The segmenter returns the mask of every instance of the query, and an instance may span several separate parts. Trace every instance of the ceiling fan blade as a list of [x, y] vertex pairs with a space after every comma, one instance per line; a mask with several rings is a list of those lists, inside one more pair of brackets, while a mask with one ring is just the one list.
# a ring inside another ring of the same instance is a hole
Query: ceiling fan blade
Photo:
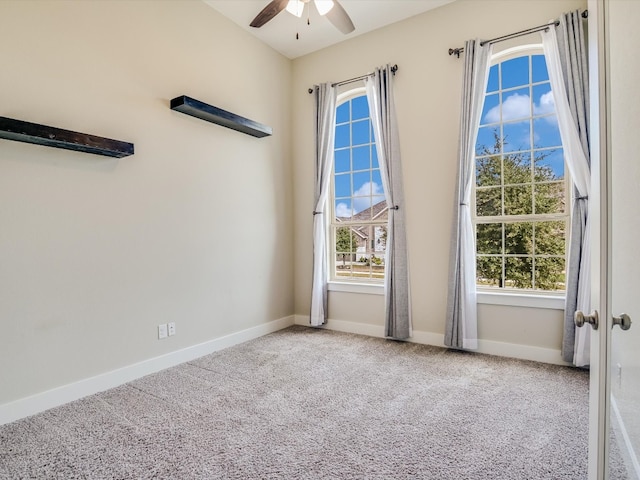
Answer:
[[259, 28], [265, 24], [273, 18], [279, 13], [284, 10], [289, 0], [272, 0], [253, 20], [250, 24], [251, 27]]
[[355, 29], [355, 26], [347, 13], [337, 0], [334, 0], [334, 5], [332, 9], [326, 14], [327, 19], [339, 30], [344, 34], [352, 33]]

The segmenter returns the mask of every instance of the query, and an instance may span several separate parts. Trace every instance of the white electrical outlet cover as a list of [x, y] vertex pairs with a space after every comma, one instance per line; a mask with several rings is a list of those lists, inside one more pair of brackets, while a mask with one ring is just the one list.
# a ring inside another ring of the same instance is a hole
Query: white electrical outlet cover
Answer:
[[171, 322], [167, 324], [168, 328], [168, 335], [170, 336], [175, 335], [176, 331], [176, 329], [175, 322]]
[[162, 325], [158, 325], [158, 338], [161, 339], [168, 337], [167, 326], [166, 324], [160, 324]]

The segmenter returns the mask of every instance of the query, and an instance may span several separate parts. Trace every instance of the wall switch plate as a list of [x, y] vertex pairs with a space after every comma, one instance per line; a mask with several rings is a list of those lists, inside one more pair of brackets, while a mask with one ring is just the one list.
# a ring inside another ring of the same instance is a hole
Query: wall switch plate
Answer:
[[167, 324], [160, 324], [162, 325], [158, 325], [158, 339], [163, 339], [167, 337], [168, 335]]
[[176, 331], [176, 327], [175, 322], [171, 322], [167, 324], [168, 330], [168, 335], [170, 336], [175, 335]]

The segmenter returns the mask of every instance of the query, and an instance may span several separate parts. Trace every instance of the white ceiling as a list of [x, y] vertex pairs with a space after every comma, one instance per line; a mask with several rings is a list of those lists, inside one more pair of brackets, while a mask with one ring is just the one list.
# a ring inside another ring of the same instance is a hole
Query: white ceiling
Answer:
[[[254, 18], [271, 0], [203, 0], [210, 6], [264, 42], [290, 59], [298, 57], [410, 17], [456, 0], [340, 0], [340, 3], [350, 16], [355, 26], [355, 31], [347, 35], [342, 34], [327, 19], [320, 16], [311, 4], [306, 7], [302, 19], [283, 11], [261, 28], [255, 28], [248, 26]], [[307, 14], [309, 10], [310, 25], [307, 25]], [[296, 33], [300, 35], [296, 40]]]

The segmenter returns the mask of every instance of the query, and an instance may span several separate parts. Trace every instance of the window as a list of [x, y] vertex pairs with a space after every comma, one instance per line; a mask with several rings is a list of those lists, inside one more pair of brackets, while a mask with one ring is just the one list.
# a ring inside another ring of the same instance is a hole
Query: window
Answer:
[[541, 291], [563, 291], [565, 287], [565, 255], [569, 224], [567, 194], [569, 190], [565, 170], [564, 157], [544, 55], [529, 50], [526, 54], [494, 63], [490, 70], [476, 146], [475, 196], [474, 222], [476, 233], [477, 287]]
[[333, 197], [333, 212], [330, 232], [332, 249], [331, 262], [332, 280], [356, 280], [370, 282], [380, 282], [384, 277], [384, 267], [388, 215], [367, 100], [362, 88], [340, 95], [336, 113], [336, 127], [332, 189]]

